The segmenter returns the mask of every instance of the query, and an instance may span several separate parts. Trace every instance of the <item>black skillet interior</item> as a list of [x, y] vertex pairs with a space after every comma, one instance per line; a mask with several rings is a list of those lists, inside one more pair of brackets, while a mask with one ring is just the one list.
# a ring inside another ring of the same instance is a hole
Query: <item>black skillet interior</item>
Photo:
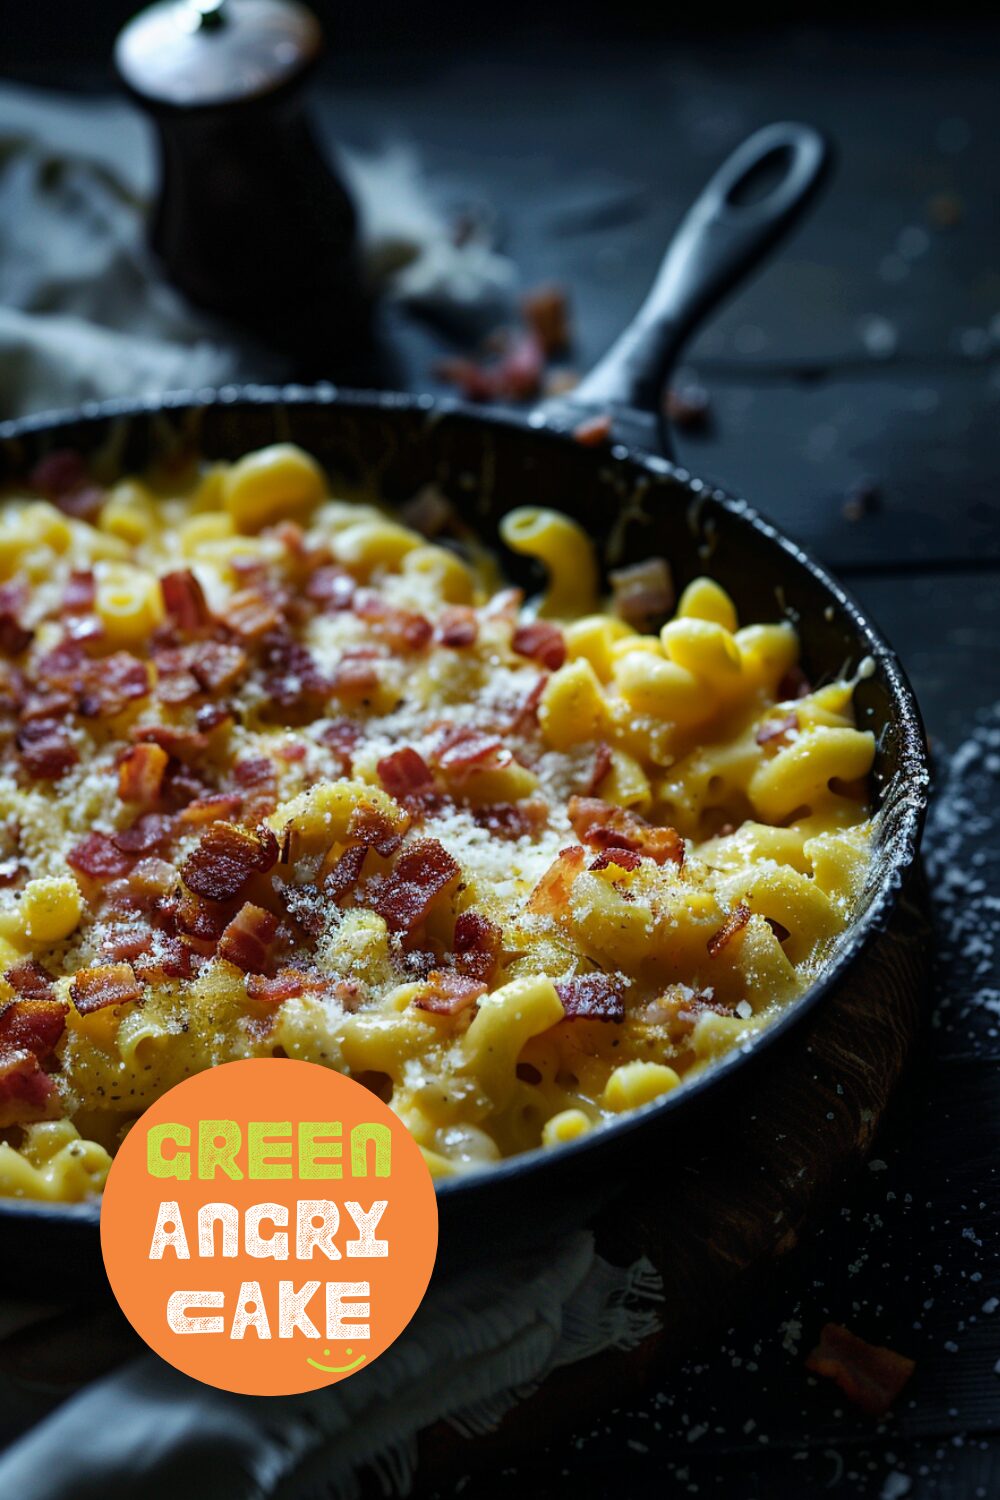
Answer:
[[[320, 388], [249, 389], [180, 395], [149, 403], [114, 403], [63, 418], [46, 417], [0, 426], [0, 483], [24, 475], [44, 452], [68, 446], [89, 454], [98, 479], [192, 453], [230, 459], [275, 441], [294, 440], [324, 463], [336, 492], [398, 503], [433, 481], [449, 495], [487, 543], [499, 546], [498, 522], [511, 507], [528, 503], [560, 508], [583, 522], [608, 568], [658, 553], [670, 558], [678, 586], [707, 570], [734, 596], [743, 620], [792, 619], [800, 632], [805, 667], [816, 682], [872, 659], [873, 669], [856, 693], [861, 723], [877, 733], [876, 777], [882, 809], [871, 881], [855, 925], [832, 958], [827, 975], [746, 1054], [734, 1054], [700, 1082], [557, 1153], [532, 1152], [479, 1176], [442, 1185], [439, 1196], [444, 1261], [507, 1252], [584, 1221], [619, 1185], [628, 1166], [679, 1119], [688, 1128], [694, 1110], [778, 1041], [843, 977], [851, 961], [887, 917], [900, 882], [915, 853], [926, 792], [926, 756], [918, 710], [892, 652], [856, 606], [821, 568], [750, 510], [659, 459], [618, 444], [598, 450], [569, 440], [563, 429], [598, 408], [614, 415], [616, 434], [653, 438], [650, 392], [658, 392], [672, 356], [693, 323], [772, 242], [816, 186], [825, 154], [813, 131], [780, 125], [755, 137], [722, 169], [681, 229], [682, 256], [674, 244], [652, 295], [633, 326], [573, 399], [523, 420], [414, 397], [358, 395]], [[72, 1264], [78, 1283], [101, 1284], [94, 1207], [0, 1203], [0, 1261], [43, 1287]], [[751, 205], [749, 221], [733, 230], [729, 205], [732, 183], [777, 153], [789, 158], [775, 197]], [[531, 583], [518, 560], [507, 556], [513, 578]], [[701, 256], [702, 276], [692, 274], [690, 255]]]

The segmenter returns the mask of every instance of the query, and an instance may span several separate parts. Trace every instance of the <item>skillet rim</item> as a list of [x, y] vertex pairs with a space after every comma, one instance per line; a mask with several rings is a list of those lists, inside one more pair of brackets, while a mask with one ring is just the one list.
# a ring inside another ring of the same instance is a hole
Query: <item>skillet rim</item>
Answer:
[[[541, 1146], [468, 1174], [436, 1183], [437, 1198], [446, 1202], [463, 1193], [468, 1201], [497, 1185], [607, 1147], [644, 1128], [653, 1128], [669, 1113], [720, 1088], [734, 1071], [762, 1056], [800, 1024], [832, 992], [888, 924], [908, 872], [917, 859], [930, 792], [931, 774], [925, 729], [914, 691], [894, 649], [852, 595], [813, 554], [744, 500], [633, 441], [615, 442], [593, 454], [674, 481], [695, 502], [710, 500], [741, 519], [781, 553], [791, 568], [801, 568], [845, 615], [866, 649], [858, 655], [872, 657], [884, 673], [900, 739], [901, 812], [890, 845], [878, 852], [879, 877], [866, 909], [845, 933], [816, 981], [745, 1046], [732, 1049], [692, 1082], [553, 1151]], [[56, 438], [60, 429], [223, 406], [330, 406], [422, 414], [433, 422], [453, 416], [486, 428], [514, 429], [522, 435], [558, 443], [573, 442], [569, 425], [587, 413], [583, 410], [538, 408], [527, 413], [470, 404], [448, 396], [344, 388], [322, 381], [314, 385], [250, 383], [171, 391], [156, 396], [111, 398], [0, 422], [0, 444], [51, 433]], [[9, 1216], [63, 1224], [99, 1224], [100, 1200], [69, 1204], [0, 1197], [0, 1220]], [[616, 413], [616, 424], [627, 429], [631, 412]]]

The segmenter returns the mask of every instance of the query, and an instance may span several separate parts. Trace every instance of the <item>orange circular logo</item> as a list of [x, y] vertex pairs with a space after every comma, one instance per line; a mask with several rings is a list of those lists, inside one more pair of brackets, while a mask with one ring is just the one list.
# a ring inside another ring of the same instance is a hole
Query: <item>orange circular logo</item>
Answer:
[[149, 1346], [176, 1368], [208, 1384], [243, 1394], [284, 1396], [332, 1384], [366, 1367], [392, 1344], [411, 1319], [426, 1292], [437, 1249], [437, 1205], [430, 1173], [413, 1138], [391, 1110], [360, 1084], [319, 1065], [283, 1059], [256, 1059], [227, 1064], [186, 1079], [152, 1105], [127, 1134], [110, 1171], [101, 1212], [102, 1250], [111, 1288], [130, 1323]]

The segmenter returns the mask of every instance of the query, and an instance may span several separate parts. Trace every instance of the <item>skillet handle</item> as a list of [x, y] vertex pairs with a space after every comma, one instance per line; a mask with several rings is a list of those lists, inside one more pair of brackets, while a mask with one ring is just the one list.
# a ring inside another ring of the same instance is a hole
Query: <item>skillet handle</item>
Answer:
[[[554, 416], [570, 407], [581, 410], [661, 415], [662, 394], [679, 351], [698, 323], [765, 255], [792, 226], [823, 183], [832, 156], [827, 142], [817, 130], [801, 123], [785, 122], [766, 126], [745, 140], [715, 173], [676, 231], [652, 288], [632, 323], [568, 399], [549, 407]], [[762, 196], [742, 199], [757, 173], [775, 171], [779, 177]]]

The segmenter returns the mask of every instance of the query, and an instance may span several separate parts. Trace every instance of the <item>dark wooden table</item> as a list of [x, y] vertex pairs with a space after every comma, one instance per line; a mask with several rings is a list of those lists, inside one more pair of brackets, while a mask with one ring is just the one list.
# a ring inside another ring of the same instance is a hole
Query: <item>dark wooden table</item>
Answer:
[[[1000, 953], [990, 928], [991, 895], [1000, 896], [993, 808], [1000, 765], [985, 740], [1000, 694], [1000, 170], [996, 158], [998, 32], [970, 25], [892, 31], [767, 29], [704, 40], [668, 36], [614, 37], [606, 23], [535, 32], [518, 20], [501, 42], [456, 54], [434, 45], [339, 56], [324, 77], [321, 108], [331, 134], [356, 146], [410, 138], [446, 204], [490, 204], [525, 285], [557, 279], [572, 293], [579, 370], [598, 355], [636, 307], [676, 220], [720, 157], [747, 132], [773, 118], [802, 117], [830, 131], [841, 158], [834, 185], [792, 245], [713, 321], [689, 352], [686, 367], [711, 394], [711, 429], [676, 438], [682, 462], [747, 497], [834, 566], [883, 625], [912, 675], [943, 771], [976, 731], [982, 743], [960, 761], [967, 804], [950, 794], [935, 842], [959, 872], [938, 909], [939, 970], [924, 1050], [864, 1180], [844, 1185], [841, 1210], [729, 1329], [713, 1330], [698, 1358], [659, 1378], [626, 1410], [609, 1389], [604, 1413], [572, 1434], [539, 1432], [536, 1452], [483, 1473], [469, 1444], [467, 1494], [697, 1494], [739, 1499], [825, 1495], [957, 1500], [1000, 1495], [1000, 1286], [999, 1093]], [[916, 1357], [917, 1373], [892, 1417], [874, 1426], [805, 1374], [802, 1360], [827, 1318]], [[389, 319], [405, 382], [432, 389], [431, 365], [446, 346], [437, 332]], [[848, 520], [844, 500], [859, 483], [878, 494], [871, 513]]]

